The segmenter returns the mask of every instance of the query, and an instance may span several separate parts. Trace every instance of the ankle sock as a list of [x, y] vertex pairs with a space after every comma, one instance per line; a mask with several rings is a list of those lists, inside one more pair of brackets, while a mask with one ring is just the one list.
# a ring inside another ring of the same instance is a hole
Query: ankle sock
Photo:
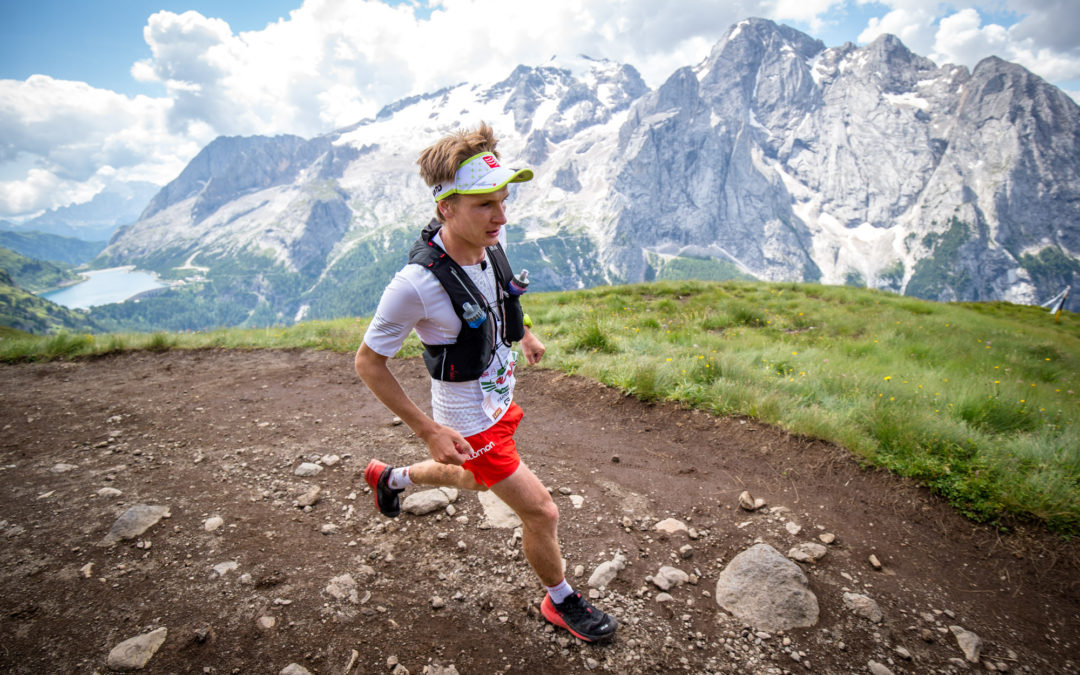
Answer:
[[557, 603], [561, 603], [574, 592], [572, 587], [567, 582], [564, 578], [558, 585], [551, 587], [546, 587], [548, 594], [551, 598], [552, 602]]
[[399, 490], [414, 484], [409, 476], [409, 467], [393, 468], [387, 482], [390, 489]]

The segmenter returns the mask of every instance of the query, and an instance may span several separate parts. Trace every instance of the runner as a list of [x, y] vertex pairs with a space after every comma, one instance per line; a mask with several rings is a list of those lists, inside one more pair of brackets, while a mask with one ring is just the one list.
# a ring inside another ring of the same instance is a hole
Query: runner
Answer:
[[[386, 287], [356, 356], [356, 372], [379, 400], [400, 418], [428, 445], [432, 459], [396, 469], [372, 458], [364, 473], [380, 513], [393, 518], [400, 513], [400, 495], [409, 485], [446, 486], [471, 490], [491, 490], [523, 520], [523, 554], [547, 590], [540, 609], [546, 620], [589, 642], [611, 639], [617, 628], [616, 619], [591, 605], [565, 580], [557, 530], [559, 512], [548, 491], [519, 457], [513, 437], [524, 411], [513, 401], [517, 353], [510, 348], [516, 341], [530, 366], [540, 361], [546, 348], [529, 329], [531, 321], [522, 313], [518, 297], [527, 282], [514, 278], [502, 248], [509, 183], [532, 180], [532, 170], [501, 167], [492, 128], [482, 123], [477, 129], [448, 135], [420, 153], [420, 175], [432, 189], [437, 217], [422, 231], [410, 253], [409, 262]], [[427, 415], [409, 398], [386, 364], [396, 354], [413, 328], [425, 346], [424, 359], [431, 377], [432, 418]]]

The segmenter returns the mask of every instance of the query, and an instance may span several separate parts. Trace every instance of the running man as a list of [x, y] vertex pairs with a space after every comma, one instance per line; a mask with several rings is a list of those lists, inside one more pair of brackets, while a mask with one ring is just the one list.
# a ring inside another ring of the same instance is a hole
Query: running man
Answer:
[[[437, 218], [424, 228], [409, 254], [409, 262], [386, 287], [354, 361], [357, 373], [377, 398], [402, 420], [428, 445], [431, 459], [397, 469], [373, 458], [364, 471], [380, 513], [393, 518], [400, 514], [399, 495], [410, 485], [445, 486], [471, 490], [491, 490], [523, 520], [523, 553], [547, 591], [540, 608], [545, 619], [586, 641], [602, 641], [615, 635], [617, 620], [593, 606], [565, 580], [557, 531], [559, 512], [548, 491], [519, 457], [513, 435], [524, 414], [513, 399], [517, 353], [510, 348], [516, 341], [530, 366], [540, 361], [546, 348], [529, 329], [531, 323], [521, 310], [519, 298], [524, 281], [515, 278], [503, 251], [506, 201], [510, 184], [532, 180], [531, 169], [514, 170], [501, 166], [492, 129], [483, 123], [477, 129], [454, 132], [423, 151], [418, 161], [421, 176], [433, 192]], [[386, 364], [414, 328], [425, 347], [424, 358], [431, 377], [432, 418], [427, 416], [405, 392]]]

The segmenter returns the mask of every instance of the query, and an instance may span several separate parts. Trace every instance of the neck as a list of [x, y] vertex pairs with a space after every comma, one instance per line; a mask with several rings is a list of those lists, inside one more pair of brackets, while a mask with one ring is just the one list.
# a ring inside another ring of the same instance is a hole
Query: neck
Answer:
[[486, 253], [484, 248], [471, 245], [455, 236], [452, 228], [444, 224], [440, 231], [443, 247], [447, 254], [459, 265], [463, 266], [480, 264], [485, 258]]

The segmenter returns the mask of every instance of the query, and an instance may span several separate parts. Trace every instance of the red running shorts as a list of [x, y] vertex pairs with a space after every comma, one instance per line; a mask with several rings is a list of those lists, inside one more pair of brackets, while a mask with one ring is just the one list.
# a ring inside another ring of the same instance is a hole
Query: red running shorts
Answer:
[[476, 481], [490, 487], [513, 474], [520, 464], [520, 459], [513, 436], [524, 414], [522, 409], [515, 403], [511, 403], [505, 414], [491, 427], [484, 431], [466, 438], [472, 448], [471, 458], [462, 464], [463, 468], [473, 473]]

